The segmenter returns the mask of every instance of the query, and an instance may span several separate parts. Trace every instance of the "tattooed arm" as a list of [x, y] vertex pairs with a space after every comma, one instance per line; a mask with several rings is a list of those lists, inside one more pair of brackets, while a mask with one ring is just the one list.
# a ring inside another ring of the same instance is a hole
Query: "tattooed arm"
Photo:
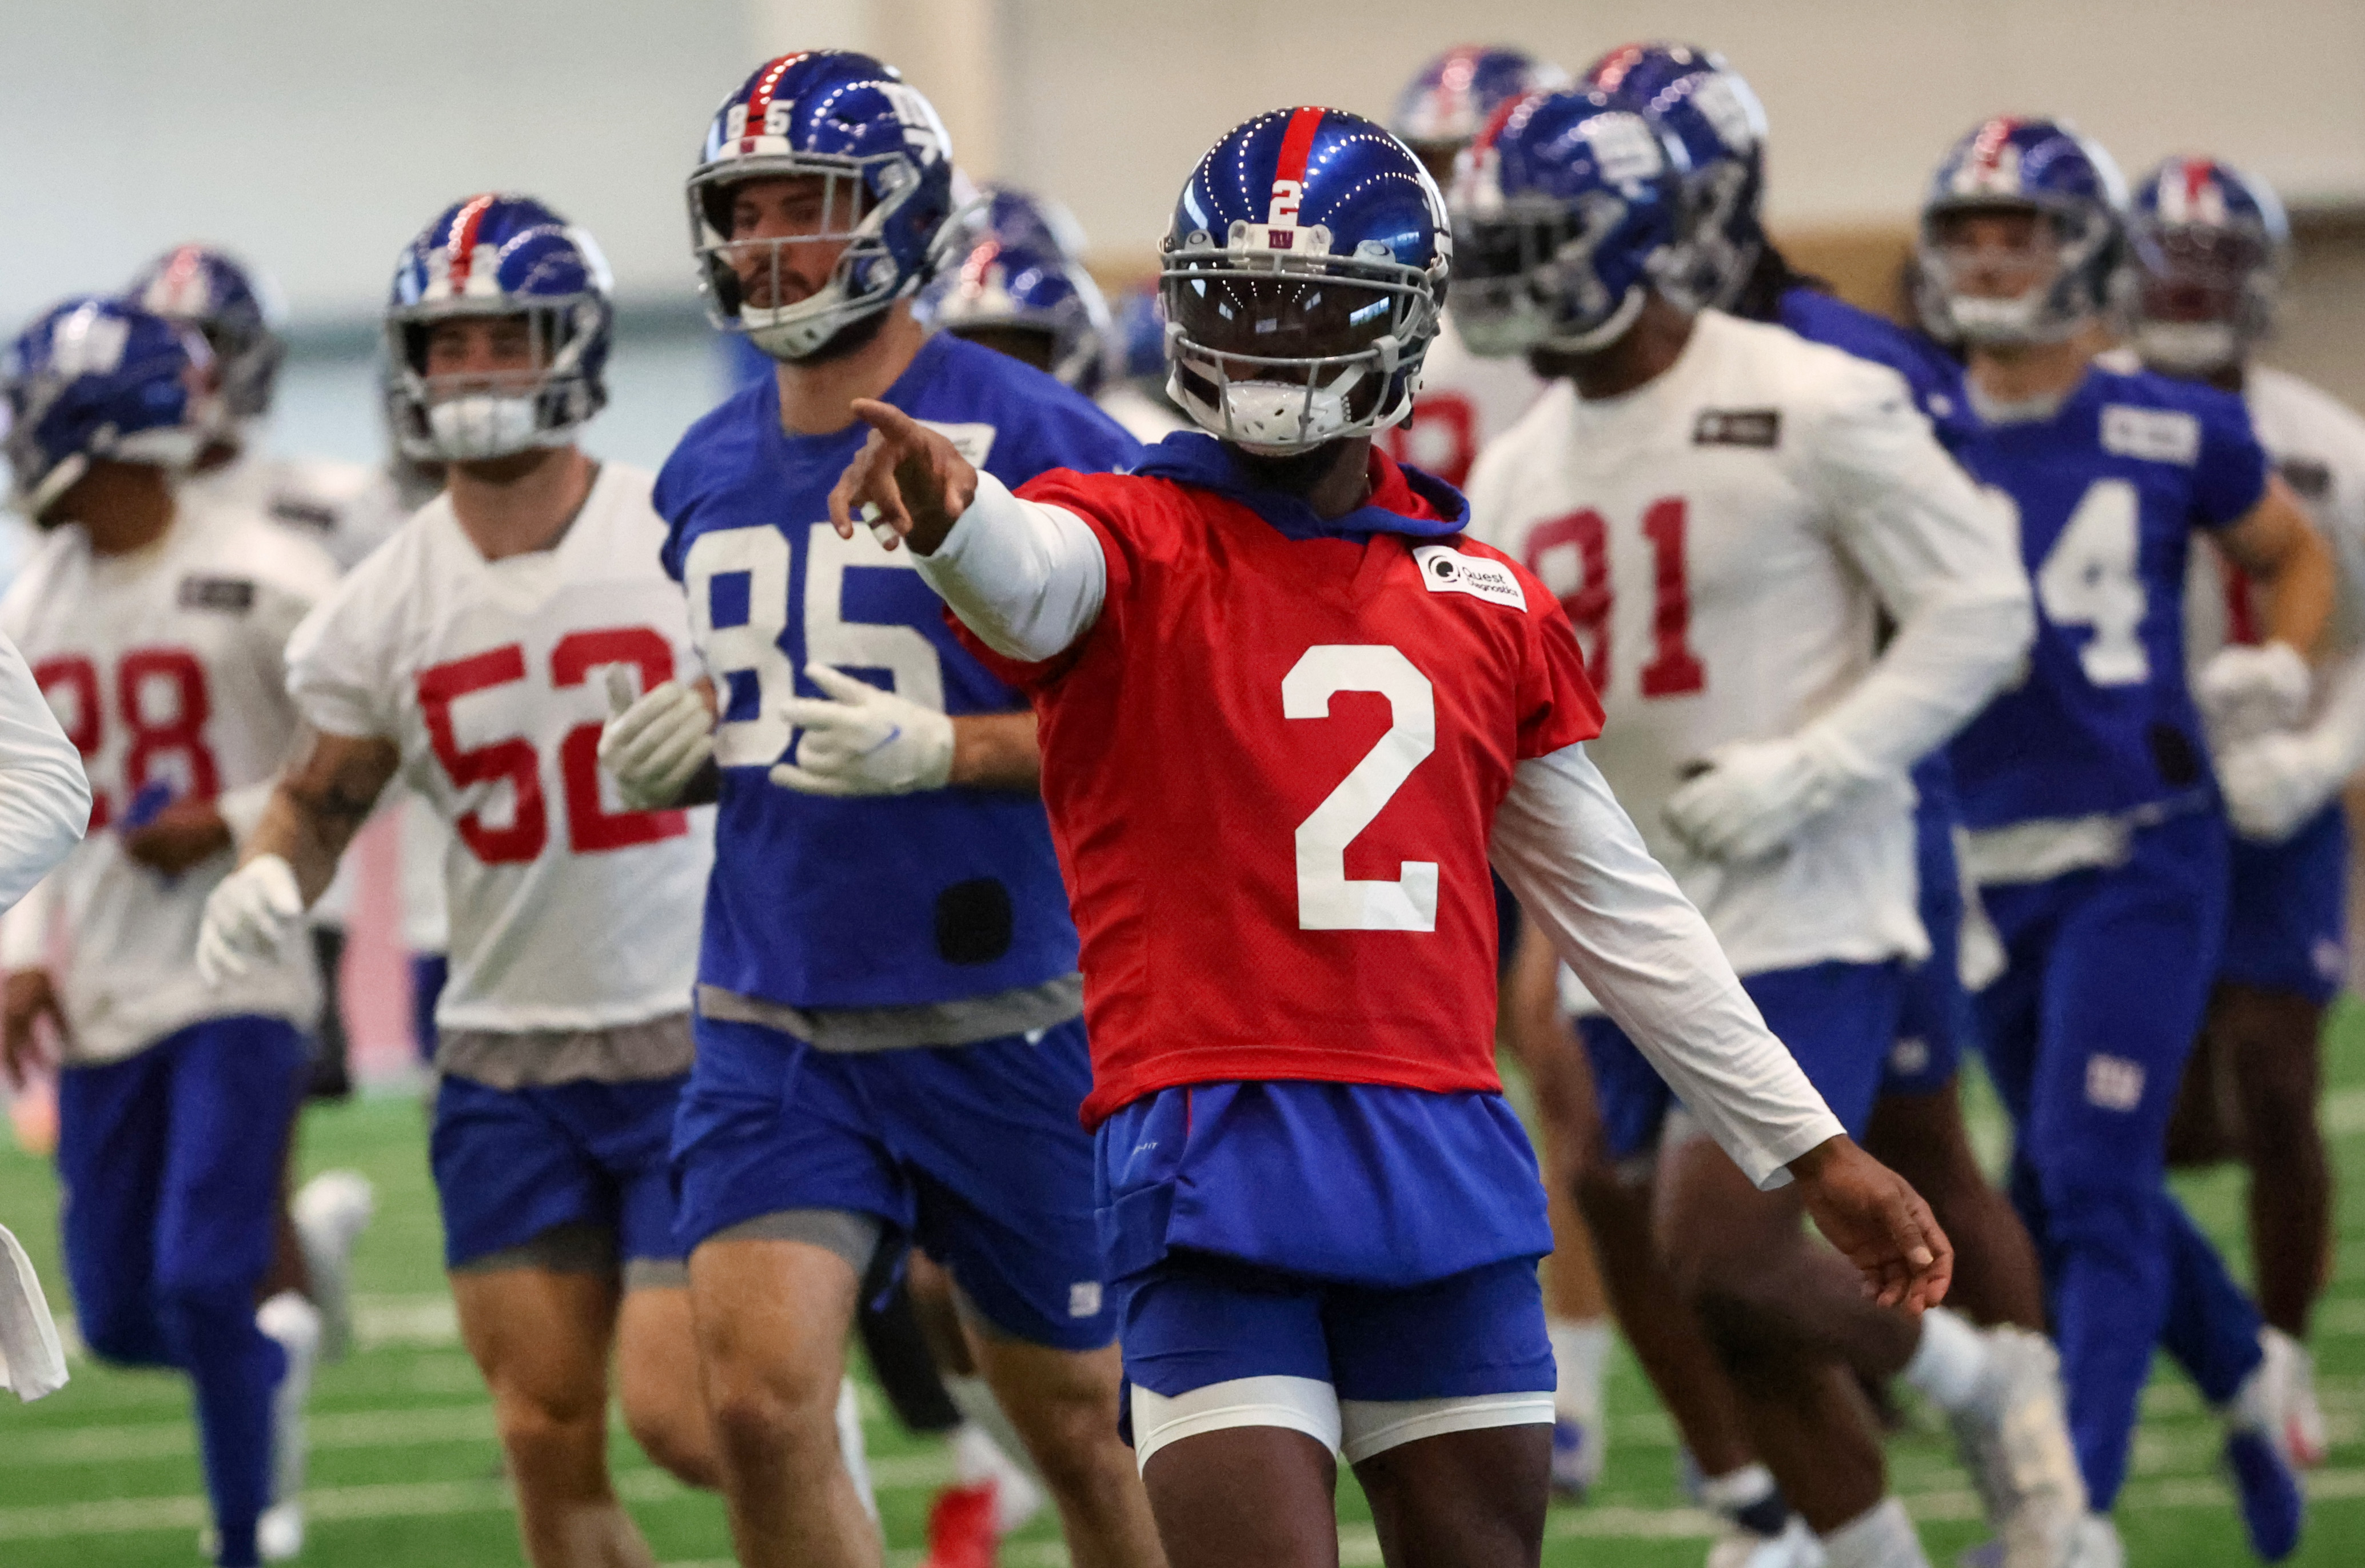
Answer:
[[299, 735], [294, 757], [284, 770], [257, 826], [243, 846], [242, 861], [251, 862], [264, 855], [278, 856], [293, 869], [307, 905], [320, 895], [332, 878], [340, 857], [369, 815], [379, 796], [398, 767], [399, 754], [393, 741], [381, 737], [350, 737], [308, 729]]

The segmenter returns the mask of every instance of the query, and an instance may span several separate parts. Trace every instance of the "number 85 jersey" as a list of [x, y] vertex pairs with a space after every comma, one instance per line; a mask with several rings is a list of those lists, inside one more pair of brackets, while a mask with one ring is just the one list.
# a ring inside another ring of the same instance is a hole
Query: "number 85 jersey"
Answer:
[[[798, 1009], [925, 1006], [1042, 986], [1075, 972], [1077, 946], [1043, 805], [1037, 791], [955, 788], [890, 797], [838, 799], [805, 795], [770, 783], [769, 767], [790, 756], [795, 737], [778, 708], [788, 696], [825, 697], [802, 673], [821, 662], [926, 707], [958, 715], [1024, 710], [1026, 701], [958, 644], [907, 550], [888, 551], [865, 529], [842, 541], [828, 521], [827, 496], [869, 434], [862, 423], [822, 436], [783, 431], [776, 380], [765, 376], [692, 425], [658, 478], [656, 504], [670, 523], [665, 565], [684, 584], [691, 625], [721, 707], [715, 750], [723, 775], [700, 976], [703, 986]], [[1093, 471], [1131, 465], [1140, 449], [1110, 418], [1048, 375], [977, 345], [940, 333], [927, 341], [882, 399], [947, 433], [972, 463], [1014, 487], [1052, 467]]]
[[2026, 679], [2000, 696], [1950, 746], [1966, 823], [1974, 832], [2026, 822], [2118, 814], [2180, 800], [2204, 801], [2211, 780], [2197, 713], [2187, 687], [2183, 596], [2192, 530], [2234, 524], [2261, 500], [2270, 465], [2239, 398], [2149, 373], [2119, 374], [2096, 365], [2051, 417], [2015, 422], [1985, 421], [1956, 454], [1978, 478], [2008, 498], [2017, 509], [2022, 552], [2034, 587], [2039, 625]]
[[298, 627], [288, 646], [289, 686], [308, 722], [327, 734], [392, 740], [401, 754], [401, 775], [453, 828], [443, 864], [450, 918], [449, 979], [437, 1009], [439, 1027], [506, 1033], [614, 1028], [685, 1011], [694, 977], [699, 902], [711, 857], [710, 812], [623, 810], [595, 756], [608, 705], [607, 669], [622, 666], [639, 689], [695, 673], [683, 606], [656, 561], [664, 529], [650, 505], [651, 476], [608, 463], [565, 534], [549, 549], [488, 561], [464, 531], [447, 495], [430, 501]]

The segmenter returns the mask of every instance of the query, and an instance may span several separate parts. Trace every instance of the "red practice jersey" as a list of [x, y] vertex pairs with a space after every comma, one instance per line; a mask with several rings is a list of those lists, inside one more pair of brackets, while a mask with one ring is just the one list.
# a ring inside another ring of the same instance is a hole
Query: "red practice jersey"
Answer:
[[[1510, 558], [1459, 535], [1289, 538], [1241, 502], [1167, 479], [1058, 471], [1031, 482], [1022, 497], [1074, 511], [1098, 534], [1108, 575], [1100, 619], [1070, 650], [1045, 665], [1014, 665], [961, 634], [1033, 697], [1040, 721], [1044, 792], [1080, 935], [1095, 1084], [1082, 1109], [1089, 1126], [1146, 1092], [1190, 1082], [1288, 1080], [1382, 1084], [1440, 1092], [1499, 1089], [1494, 1057], [1496, 922], [1486, 852], [1494, 816], [1519, 763], [1597, 735], [1601, 714], [1571, 627], [1556, 600]], [[1372, 507], [1438, 520], [1391, 460], [1374, 452]]]

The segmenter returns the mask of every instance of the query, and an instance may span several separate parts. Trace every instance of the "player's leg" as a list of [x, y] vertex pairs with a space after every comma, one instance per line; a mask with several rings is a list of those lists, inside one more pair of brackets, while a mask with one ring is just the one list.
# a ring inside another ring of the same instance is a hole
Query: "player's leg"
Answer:
[[1656, 1249], [1653, 1229], [1657, 1143], [1673, 1096], [1630, 1040], [1607, 1019], [1595, 1014], [1577, 1021], [1598, 1128], [1587, 1140], [1575, 1190], [1608, 1299], [1624, 1336], [1666, 1408], [1702, 1478], [1701, 1501], [1727, 1523], [1728, 1537], [1737, 1547], [1774, 1541], [1794, 1529], [1794, 1516], [1749, 1438], [1732, 1383]]
[[616, 1335], [619, 1258], [614, 1205], [601, 1171], [570, 1124], [566, 1095], [581, 1085], [500, 1090], [453, 1072], [438, 1085], [430, 1154], [444, 1221], [446, 1263], [465, 1341], [486, 1380], [516, 1495], [521, 1538], [534, 1568], [648, 1561], [646, 1549], [614, 1495], [606, 1455], [609, 1359]]
[[858, 1474], [858, 1427], [843, 1433], [838, 1419], [846, 1338], [853, 1325], [857, 1287], [874, 1257], [890, 1214], [905, 1224], [909, 1192], [877, 1140], [868, 1107], [847, 1083], [858, 1059], [831, 1057], [769, 1028], [696, 1019], [697, 1060], [681, 1099], [673, 1148], [677, 1240], [686, 1248], [701, 1380], [738, 1558], [745, 1568], [874, 1568], [881, 1557], [878, 1528]]
[[1875, 1108], [1866, 1141], [1867, 1149], [1910, 1182], [1924, 1197], [1956, 1251], [1956, 1271], [1948, 1303], [1983, 1326], [2012, 1325], [2040, 1335], [2046, 1328], [2043, 1283], [2033, 1239], [2006, 1193], [1988, 1179], [1978, 1164], [1963, 1115], [1956, 1081], [1951, 1073], [1941, 1086], [1919, 1093], [1886, 1088]]
[[97, 1356], [120, 1365], [171, 1365], [151, 1288], [170, 1117], [170, 1058], [159, 1046], [119, 1062], [62, 1069], [58, 1075], [58, 1175], [62, 1189], [72, 1195], [58, 1216], [79, 1336]]
[[618, 1291], [611, 1240], [587, 1225], [555, 1229], [524, 1247], [470, 1260], [450, 1275], [464, 1341], [486, 1379], [516, 1501], [525, 1560], [535, 1568], [646, 1564], [655, 1561], [614, 1493], [606, 1457], [607, 1367], [616, 1322]]
[[1137, 1469], [1110, 1418], [1122, 1389], [1114, 1304], [1107, 1299], [1093, 1200], [1093, 1148], [1074, 1115], [1091, 1081], [1082, 1025], [1079, 1019], [1038, 1033], [951, 1048], [898, 1052], [872, 1058], [885, 1101], [899, 1107], [897, 1146], [918, 1172], [918, 1241], [944, 1266], [958, 1289], [978, 1365], [1060, 1513], [1070, 1552], [1079, 1564], [1144, 1564], [1157, 1562], [1156, 1536]]
[[151, 1294], [171, 1356], [192, 1378], [222, 1564], [257, 1561], [256, 1526], [275, 1490], [275, 1446], [292, 1448], [297, 1439], [275, 1397], [298, 1367], [258, 1321], [254, 1294], [270, 1262], [284, 1142], [294, 1112], [305, 1047], [297, 1028], [282, 1020], [241, 1015], [196, 1025], [154, 1047], [171, 1051], [169, 1150], [164, 1162]]
[[[1558, 1373], [1543, 1326], [1535, 1270], [1528, 1260], [1511, 1260], [1403, 1291], [1336, 1287], [1326, 1293], [1323, 1321], [1340, 1398], [1341, 1450], [1371, 1503], [1384, 1560], [1394, 1568], [1452, 1568], [1455, 1564], [1532, 1565], [1541, 1552], [1550, 1478], [1551, 1393]], [[1427, 1347], [1428, 1355], [1408, 1359], [1406, 1345]]]

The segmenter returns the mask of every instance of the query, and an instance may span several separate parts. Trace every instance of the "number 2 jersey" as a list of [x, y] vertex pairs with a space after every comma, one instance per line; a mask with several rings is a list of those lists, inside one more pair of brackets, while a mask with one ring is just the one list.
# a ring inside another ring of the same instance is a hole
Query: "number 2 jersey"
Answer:
[[[723, 779], [699, 980], [705, 987], [793, 1009], [922, 1007], [1063, 982], [1063, 1017], [1073, 1017], [1076, 940], [1041, 800], [1035, 790], [955, 788], [893, 797], [812, 797], [771, 783], [768, 769], [790, 756], [794, 736], [778, 707], [790, 695], [824, 696], [801, 672], [818, 661], [953, 716], [1024, 710], [1025, 701], [957, 642], [907, 550], [887, 551], [867, 529], [841, 541], [828, 521], [827, 496], [869, 434], [860, 421], [830, 436], [792, 436], [781, 429], [777, 381], [766, 375], [693, 424], [658, 477], [656, 504], [669, 524], [664, 566], [685, 587], [692, 632], [722, 706], [715, 745]], [[1049, 375], [942, 332], [930, 338], [882, 399], [949, 434], [970, 461], [1014, 487], [1050, 468], [1098, 471], [1130, 465], [1140, 449], [1120, 426]]]
[[[2269, 476], [2268, 458], [2237, 397], [2147, 372], [2120, 373], [2095, 365], [2049, 416], [2015, 420], [1984, 417], [1956, 453], [1977, 479], [2009, 498], [2017, 511], [2023, 558], [2035, 590], [2037, 630], [2027, 678], [1998, 696], [1950, 746], [1964, 819], [1974, 833], [2028, 823], [2160, 813], [2207, 804], [2213, 786], [2197, 712], [2187, 686], [2183, 592], [2193, 531], [2236, 523], [2261, 500]], [[2013, 874], [1985, 846], [1976, 858], [1985, 880]]]
[[66, 734], [80, 749], [94, 792], [88, 834], [11, 919], [10, 961], [38, 962], [47, 919], [62, 920], [69, 950], [60, 989], [70, 1032], [63, 1049], [69, 1065], [118, 1060], [195, 1022], [239, 1014], [264, 1014], [312, 1028], [320, 1000], [310, 946], [301, 941], [216, 988], [196, 970], [196, 943], [207, 897], [237, 858], [227, 849], [174, 878], [138, 864], [123, 851], [121, 834], [174, 800], [214, 801], [237, 832], [252, 828], [298, 727], [286, 690], [283, 652], [295, 624], [336, 586], [336, 567], [323, 553], [254, 512], [182, 496], [163, 538], [133, 554], [100, 556], [71, 523], [53, 530], [0, 604], [0, 628], [19, 646]]
[[1650, 383], [1616, 398], [1583, 399], [1564, 381], [1484, 455], [1470, 489], [1474, 532], [1524, 563], [1567, 608], [1606, 710], [1603, 738], [1587, 749], [1651, 847], [1704, 913], [1739, 973], [1749, 975], [1829, 961], [1866, 963], [1924, 956], [1910, 788], [1901, 765], [1816, 817], [1776, 856], [1736, 866], [1699, 858], [1664, 824], [1664, 805], [1719, 745], [1787, 737], [1834, 708], [1872, 672], [1883, 600], [1900, 612], [1931, 585], [2000, 582], [2001, 599], [2020, 592], [1998, 517], [1941, 449], [1896, 372], [1776, 327], [1703, 311], [1676, 364]]
[[[607, 669], [623, 666], [637, 690], [696, 674], [683, 604], [656, 561], [664, 535], [646, 472], [608, 463], [565, 534], [549, 549], [488, 561], [463, 530], [447, 495], [433, 499], [350, 575], [297, 631], [289, 647], [289, 685], [308, 722], [327, 734], [392, 740], [401, 751], [401, 776], [453, 829], [443, 858], [449, 905], [449, 977], [436, 1009], [439, 1031], [503, 1035], [614, 1029], [688, 1011], [694, 975], [700, 902], [712, 854], [710, 811], [625, 811], [596, 756], [609, 706]], [[542, 1081], [549, 1063], [510, 1063], [499, 1076]]]
[[1140, 476], [1048, 475], [1021, 493], [1088, 522], [1106, 562], [1105, 599], [1093, 627], [1055, 661], [1028, 666], [989, 655], [1033, 691], [1042, 725], [1045, 790], [1081, 927], [1095, 1085], [1083, 1108], [1088, 1126], [1161, 1087], [1221, 1081], [1306, 1081], [1433, 1091], [1497, 1090], [1493, 1038], [1496, 921], [1487, 853], [1495, 816], [1519, 765], [1593, 737], [1600, 717], [1564, 617], [1534, 580], [1494, 552], [1461, 538], [1461, 496], [1373, 453], [1373, 492], [1361, 512], [1326, 525], [1300, 502], [1252, 488], [1211, 437], [1187, 431], [1153, 447]]

